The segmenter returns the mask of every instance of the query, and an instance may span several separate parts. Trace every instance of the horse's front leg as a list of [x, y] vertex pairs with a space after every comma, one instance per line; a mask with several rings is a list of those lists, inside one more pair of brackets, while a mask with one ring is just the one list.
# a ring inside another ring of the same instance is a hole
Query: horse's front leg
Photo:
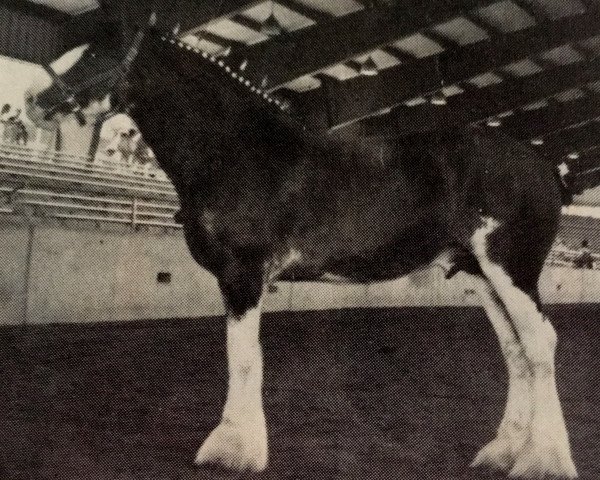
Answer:
[[[249, 290], [243, 289], [235, 299], [236, 293], [223, 288], [225, 300], [229, 310], [227, 317], [227, 348], [229, 379], [227, 398], [220, 423], [212, 432], [198, 451], [196, 459], [197, 464], [215, 464], [238, 471], [262, 471], [266, 468], [268, 452], [266, 425], [262, 400], [262, 353], [259, 338], [259, 332], [261, 308], [261, 292], [248, 298]], [[258, 286], [246, 286], [252, 290], [256, 290]]]

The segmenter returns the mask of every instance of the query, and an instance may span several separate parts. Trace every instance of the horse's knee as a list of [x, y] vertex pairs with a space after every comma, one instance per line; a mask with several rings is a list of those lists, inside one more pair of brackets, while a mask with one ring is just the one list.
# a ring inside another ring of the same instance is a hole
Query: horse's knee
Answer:
[[524, 349], [523, 345], [519, 342], [507, 342], [503, 347], [509, 372], [509, 374], [519, 378], [526, 378], [531, 376], [531, 365]]
[[531, 366], [532, 371], [535, 376], [539, 375], [545, 377], [554, 373], [554, 360], [557, 341], [557, 335], [555, 330], [551, 323], [545, 319], [534, 327], [524, 332], [520, 332], [520, 335], [525, 354]]

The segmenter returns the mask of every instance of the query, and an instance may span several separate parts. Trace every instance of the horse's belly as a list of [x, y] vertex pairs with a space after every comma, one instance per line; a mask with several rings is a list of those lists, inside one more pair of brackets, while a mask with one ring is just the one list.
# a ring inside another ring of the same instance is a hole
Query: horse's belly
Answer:
[[328, 283], [345, 284], [368, 283], [391, 280], [405, 276], [417, 270], [428, 267], [436, 259], [439, 252], [423, 253], [423, 255], [408, 257], [400, 254], [393, 257], [384, 258], [377, 256], [362, 257], [354, 256], [344, 257], [337, 259], [331, 259], [319, 264], [304, 261], [299, 262], [286, 268], [278, 274], [276, 280], [287, 281], [315, 281]]

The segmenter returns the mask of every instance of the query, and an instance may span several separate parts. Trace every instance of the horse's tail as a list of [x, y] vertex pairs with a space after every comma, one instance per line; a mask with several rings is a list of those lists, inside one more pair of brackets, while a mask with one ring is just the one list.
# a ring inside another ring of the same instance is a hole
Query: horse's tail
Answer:
[[573, 195], [578, 195], [589, 189], [596, 187], [600, 185], [600, 166], [574, 172], [570, 168], [565, 161], [556, 167], [555, 174], [560, 187], [562, 201], [563, 205], [568, 205], [572, 203]]

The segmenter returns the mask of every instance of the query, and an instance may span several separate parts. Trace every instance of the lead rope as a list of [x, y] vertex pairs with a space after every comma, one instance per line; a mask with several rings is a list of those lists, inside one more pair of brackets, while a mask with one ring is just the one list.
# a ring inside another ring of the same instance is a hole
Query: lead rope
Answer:
[[[113, 76], [115, 72], [119, 72], [115, 79], [115, 85], [123, 82], [129, 71], [134, 60], [139, 52], [139, 49], [145, 35], [145, 29], [141, 28], [136, 35], [122, 62], [115, 68], [99, 74], [86, 81], [79, 84], [72, 88], [55, 72], [49, 64], [43, 64], [42, 66], [62, 93], [63, 97], [63, 101], [49, 109], [46, 116], [51, 116], [59, 107], [65, 103], [72, 107], [72, 110], [81, 126], [86, 125], [86, 120], [81, 106], [77, 101], [75, 94], [86, 88]], [[157, 15], [153, 12], [150, 16], [147, 26], [155, 26]], [[122, 102], [118, 105], [122, 108]]]

